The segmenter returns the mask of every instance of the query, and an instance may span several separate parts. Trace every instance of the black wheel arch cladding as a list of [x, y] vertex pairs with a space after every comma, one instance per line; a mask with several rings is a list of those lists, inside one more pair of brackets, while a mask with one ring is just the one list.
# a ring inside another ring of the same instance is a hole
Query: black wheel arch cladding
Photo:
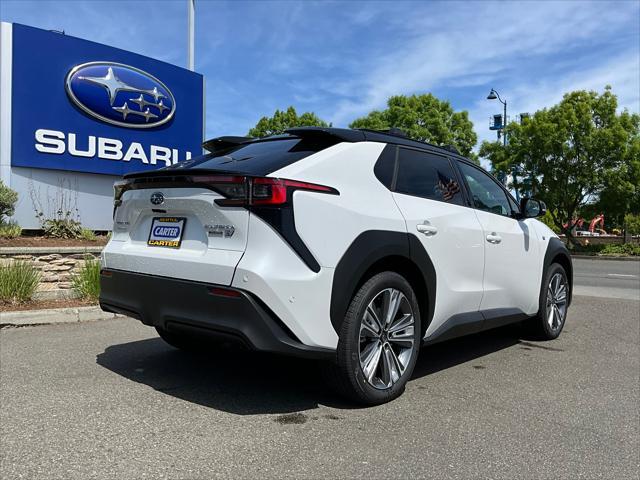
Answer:
[[571, 302], [573, 293], [573, 268], [571, 256], [565, 244], [558, 238], [552, 236], [549, 240], [545, 254], [541, 282], [545, 281], [550, 266], [554, 263], [558, 263], [564, 268], [569, 285], [568, 306]]
[[[417, 301], [421, 308], [421, 317], [423, 331], [432, 320], [435, 305], [436, 281], [435, 269], [431, 260], [419, 239], [415, 235], [407, 233], [390, 231], [371, 230], [361, 233], [351, 244], [337, 264], [334, 274], [331, 296], [330, 311], [331, 322], [336, 333], [340, 332], [341, 326], [350, 303], [358, 288], [366, 281], [365, 274], [378, 263], [385, 260], [399, 257], [410, 263], [419, 271], [420, 279], [423, 283], [426, 291], [426, 298], [421, 298], [420, 292], [416, 291]], [[417, 290], [411, 279], [406, 280]]]

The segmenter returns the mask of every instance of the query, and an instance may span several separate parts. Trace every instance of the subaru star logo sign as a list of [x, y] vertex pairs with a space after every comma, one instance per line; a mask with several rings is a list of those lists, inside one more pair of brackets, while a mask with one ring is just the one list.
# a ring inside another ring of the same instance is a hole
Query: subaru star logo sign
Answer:
[[151, 195], [150, 200], [150, 202], [154, 205], [160, 205], [164, 203], [164, 197], [163, 193], [159, 192], [155, 192]]
[[88, 114], [104, 122], [128, 128], [151, 128], [165, 124], [173, 118], [176, 108], [176, 103], [172, 93], [164, 83], [148, 73], [134, 67], [118, 63], [108, 62], [89, 62], [74, 67], [67, 75], [65, 84], [68, 96], [78, 107]]

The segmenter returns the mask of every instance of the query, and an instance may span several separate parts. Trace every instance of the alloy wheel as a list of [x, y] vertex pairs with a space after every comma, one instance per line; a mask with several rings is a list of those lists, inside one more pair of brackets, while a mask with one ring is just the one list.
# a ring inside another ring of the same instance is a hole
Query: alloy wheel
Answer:
[[550, 280], [548, 287], [546, 303], [546, 316], [549, 327], [552, 331], [556, 331], [563, 326], [567, 310], [567, 297], [568, 287], [565, 277], [560, 273], [555, 273]]
[[359, 339], [359, 356], [361, 369], [367, 382], [376, 389], [385, 389], [391, 387], [402, 377], [414, 354], [414, 334], [415, 322], [414, 315], [410, 302], [400, 290], [393, 288], [387, 288], [378, 293], [368, 305], [361, 320]]

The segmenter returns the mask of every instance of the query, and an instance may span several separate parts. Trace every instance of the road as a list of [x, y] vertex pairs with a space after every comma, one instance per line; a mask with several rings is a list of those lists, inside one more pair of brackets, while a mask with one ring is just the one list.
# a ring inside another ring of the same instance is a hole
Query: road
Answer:
[[318, 363], [230, 350], [195, 357], [167, 347], [150, 329], [133, 320], [117, 319], [100, 322], [0, 330], [0, 478], [129, 479], [154, 478], [466, 478], [638, 478], [640, 470], [639, 423], [639, 344], [640, 302], [618, 296], [638, 297], [638, 280], [608, 274], [636, 275], [640, 263], [576, 261], [576, 295], [562, 336], [554, 342], [537, 342], [522, 336], [517, 328], [501, 329], [425, 348], [404, 395], [392, 403], [374, 408], [354, 408], [325, 389]]
[[574, 266], [574, 279], [575, 285], [574, 294], [578, 295], [597, 296], [635, 300], [640, 300], [640, 261], [628, 261], [578, 258], [573, 260]]

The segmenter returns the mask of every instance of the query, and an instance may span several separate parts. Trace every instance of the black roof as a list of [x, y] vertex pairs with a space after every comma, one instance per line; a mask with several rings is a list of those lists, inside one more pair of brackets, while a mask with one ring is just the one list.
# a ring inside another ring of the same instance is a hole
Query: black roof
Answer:
[[332, 139], [347, 142], [354, 142], [369, 141], [400, 145], [443, 153], [449, 155], [453, 154], [462, 159], [466, 159], [452, 146], [439, 146], [408, 138], [401, 130], [395, 129], [384, 131], [365, 129], [353, 129], [326, 127], [298, 127], [285, 130], [285, 135], [278, 135], [262, 138], [240, 137], [219, 137], [211, 139], [203, 143], [203, 147], [212, 153], [246, 143], [274, 140], [281, 138], [285, 138], [289, 135], [302, 138]]
[[463, 158], [454, 146], [438, 146], [425, 142], [408, 138], [402, 131], [395, 129], [388, 131], [382, 131], [367, 129], [350, 129], [326, 127], [300, 127], [288, 129], [285, 132], [298, 137], [327, 136], [333, 137], [342, 141], [349, 142], [369, 141], [393, 144], [423, 149], [434, 150], [448, 154], [454, 154], [459, 157]]

